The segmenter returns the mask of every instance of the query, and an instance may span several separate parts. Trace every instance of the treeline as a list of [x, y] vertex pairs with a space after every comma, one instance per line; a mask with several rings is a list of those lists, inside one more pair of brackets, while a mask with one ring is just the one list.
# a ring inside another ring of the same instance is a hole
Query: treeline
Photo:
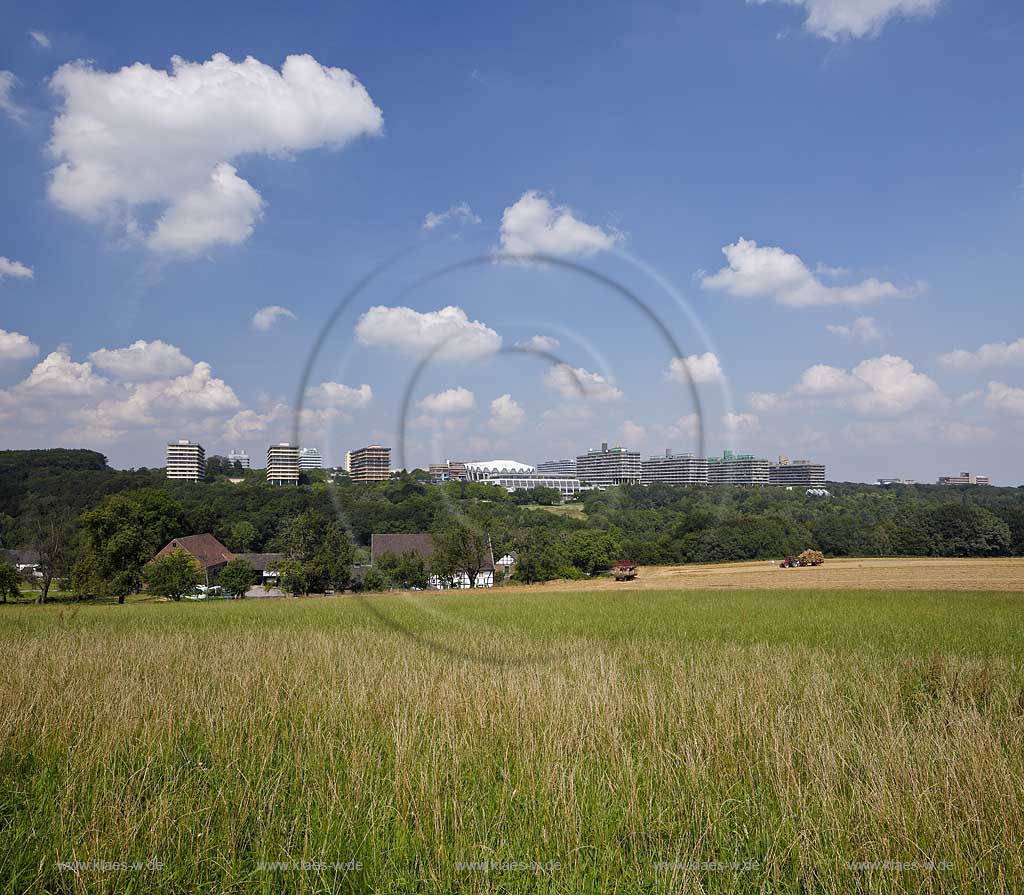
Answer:
[[[843, 483], [829, 485], [833, 497], [821, 498], [779, 488], [623, 487], [585, 494], [576, 513], [549, 508], [555, 497], [548, 489], [510, 495], [501, 488], [481, 483], [429, 484], [424, 473], [398, 474], [388, 482], [370, 485], [326, 482], [320, 473], [300, 487], [272, 487], [253, 474], [237, 485], [223, 477], [197, 484], [166, 481], [160, 470], [111, 471], [102, 455], [91, 451], [0, 451], [0, 546], [35, 550], [55, 578], [73, 577], [77, 589], [122, 594], [139, 585], [142, 565], [173, 536], [210, 532], [234, 552], [277, 552], [304, 557], [308, 568], [292, 576], [301, 589], [305, 575], [310, 586], [344, 586], [348, 570], [323, 571], [335, 554], [351, 552], [351, 563], [366, 562], [371, 533], [451, 532], [454, 525], [488, 534], [496, 557], [513, 550], [518, 554], [517, 576], [526, 581], [591, 574], [626, 556], [644, 564], [727, 561], [792, 556], [810, 547], [831, 556], [1024, 556], [1024, 488], [905, 486], [889, 488]], [[370, 585], [391, 586], [422, 574], [418, 570], [384, 568], [370, 578]], [[338, 547], [323, 553], [324, 542]]]

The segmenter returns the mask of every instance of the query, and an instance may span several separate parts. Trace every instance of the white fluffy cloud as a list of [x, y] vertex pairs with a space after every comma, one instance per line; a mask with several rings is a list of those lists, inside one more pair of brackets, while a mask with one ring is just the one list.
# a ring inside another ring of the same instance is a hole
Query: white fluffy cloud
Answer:
[[25, 110], [14, 101], [12, 95], [18, 80], [12, 72], [0, 69], [0, 111], [19, 123], [24, 122]]
[[183, 354], [180, 348], [157, 339], [153, 341], [138, 340], [125, 348], [115, 349], [102, 348], [89, 354], [89, 359], [95, 367], [116, 378], [136, 382], [183, 374], [193, 369], [195, 363]]
[[32, 268], [20, 262], [16, 261], [0, 256], [0, 280], [6, 277], [21, 278], [32, 278], [34, 275]]
[[558, 339], [544, 335], [535, 335], [527, 339], [516, 343], [518, 347], [524, 348], [533, 351], [545, 353], [550, 353], [556, 350], [561, 344]]
[[96, 375], [91, 364], [87, 362], [79, 363], [72, 360], [69, 349], [63, 346], [49, 354], [39, 363], [33, 369], [24, 381], [15, 387], [14, 391], [41, 397], [69, 397], [86, 396], [98, 393], [107, 385], [107, 380], [100, 376]]
[[890, 355], [883, 356], [864, 360], [850, 371], [823, 364], [815, 365], [805, 370], [794, 389], [796, 393], [808, 396], [839, 397], [850, 404], [861, 413], [902, 414], [925, 402], [942, 400], [943, 396], [937, 384], [925, 374], [916, 371], [909, 361], [901, 357]]
[[658, 425], [654, 426], [655, 431], [660, 435], [669, 440], [682, 438], [688, 440], [694, 438], [700, 430], [700, 418], [695, 412], [680, 417], [674, 422], [667, 425]]
[[29, 359], [38, 355], [39, 349], [28, 337], [20, 333], [0, 329], [0, 361], [17, 361]]
[[500, 231], [501, 251], [513, 255], [529, 255], [535, 253], [554, 256], [587, 256], [613, 247], [623, 237], [620, 233], [583, 222], [577, 218], [572, 210], [564, 206], [555, 206], [539, 191], [531, 190], [524, 193], [515, 203], [504, 210]]
[[738, 434], [756, 431], [759, 427], [760, 423], [758, 415], [750, 413], [739, 413], [729, 412], [722, 416], [722, 425], [729, 433]]
[[993, 410], [1019, 416], [1024, 416], [1024, 388], [1015, 387], [996, 381], [990, 381], [988, 385], [988, 390], [985, 400], [986, 406]]
[[762, 412], [776, 409], [784, 405], [785, 401], [785, 396], [777, 393], [769, 392], [752, 392], [746, 397], [751, 408], [756, 411]]
[[972, 425], [956, 422], [945, 423], [941, 428], [940, 433], [943, 440], [955, 444], [971, 444], [989, 442], [995, 438], [995, 431], [989, 427]]
[[646, 440], [647, 433], [645, 427], [631, 420], [625, 420], [620, 429], [624, 444], [629, 445], [643, 444]]
[[698, 384], [716, 382], [725, 379], [718, 357], [711, 351], [697, 355], [691, 355], [684, 358], [673, 358], [670, 363], [668, 375], [670, 379], [684, 383], [692, 381]]
[[35, 43], [38, 46], [42, 48], [51, 48], [51, 41], [47, 34], [38, 30], [29, 30], [28, 34]]
[[749, 3], [765, 4], [771, 2], [780, 2], [804, 8], [807, 14], [804, 26], [807, 31], [833, 41], [849, 38], [876, 37], [890, 20], [902, 18], [921, 18], [933, 16], [940, 5], [940, 0], [748, 0]]
[[[309, 55], [288, 56], [280, 71], [251, 57], [237, 63], [220, 53], [200, 64], [173, 57], [169, 73], [139, 62], [114, 72], [99, 71], [83, 61], [64, 64], [49, 81], [62, 106], [54, 122], [49, 150], [58, 163], [51, 173], [49, 196], [63, 210], [87, 220], [112, 219], [122, 222], [130, 233], [144, 232], [146, 243], [155, 251], [190, 255], [220, 244], [236, 245], [249, 237], [264, 205], [256, 189], [240, 177], [230, 162], [249, 155], [287, 156], [323, 146], [338, 148], [361, 136], [381, 133], [383, 115], [360, 82], [349, 71], [323, 66]], [[135, 217], [137, 211], [154, 205], [164, 210], [148, 233]]]
[[373, 392], [371, 386], [365, 383], [357, 387], [349, 386], [341, 383], [330, 381], [326, 381], [307, 389], [306, 398], [313, 407], [326, 408], [333, 408], [341, 410], [356, 410], [365, 408], [372, 402]]
[[419, 312], [407, 307], [373, 306], [361, 316], [355, 327], [356, 338], [362, 345], [394, 349], [412, 356], [423, 356], [436, 349], [436, 357], [451, 360], [467, 360], [492, 354], [500, 349], [502, 340], [494, 330], [479, 321], [470, 321], [464, 310], [453, 305], [431, 312]]
[[449, 221], [472, 224], [481, 224], [481, 219], [467, 203], [463, 202], [442, 212], [428, 212], [423, 221], [422, 229], [429, 231], [434, 229]]
[[526, 415], [522, 407], [508, 394], [503, 394], [491, 402], [488, 424], [494, 430], [500, 432], [507, 432], [515, 430], [522, 425]]
[[850, 325], [839, 325], [827, 324], [826, 328], [828, 332], [846, 339], [853, 339], [865, 342], [874, 341], [881, 338], [881, 333], [874, 318], [870, 317], [858, 317]]
[[285, 307], [277, 305], [262, 307], [254, 315], [250, 324], [256, 329], [262, 331], [269, 331], [280, 319], [297, 319], [297, 315], [292, 311]]
[[1024, 337], [1011, 342], [996, 342], [984, 344], [975, 351], [959, 349], [940, 355], [938, 361], [945, 368], [956, 371], [974, 370], [989, 366], [1024, 364]]
[[576, 399], [583, 398], [598, 401], [608, 401], [621, 398], [623, 393], [601, 374], [590, 372], [583, 368], [574, 368], [565, 363], [552, 366], [545, 375], [544, 382], [546, 386], [555, 391], [562, 397], [568, 399]]
[[418, 406], [427, 413], [439, 416], [470, 412], [476, 408], [476, 402], [473, 392], [463, 387], [456, 387], [437, 393], [429, 394], [418, 402]]
[[924, 288], [921, 284], [905, 288], [896, 287], [893, 283], [872, 278], [850, 285], [825, 285], [798, 256], [784, 251], [781, 247], [759, 246], [755, 241], [741, 238], [735, 243], [722, 248], [729, 264], [713, 274], [699, 273], [702, 288], [725, 292], [737, 298], [769, 298], [784, 306], [797, 307], [845, 304], [858, 305], [890, 298], [908, 297], [919, 293]]

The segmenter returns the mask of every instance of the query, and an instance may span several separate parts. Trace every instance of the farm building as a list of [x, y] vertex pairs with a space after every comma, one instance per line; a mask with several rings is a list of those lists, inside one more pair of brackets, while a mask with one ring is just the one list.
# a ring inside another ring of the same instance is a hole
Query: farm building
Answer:
[[[385, 555], [401, 556], [410, 553], [420, 556], [429, 569], [430, 560], [435, 548], [433, 537], [428, 533], [417, 533], [413, 534], [371, 534], [371, 565], [375, 565]], [[480, 571], [476, 578], [475, 587], [493, 588], [495, 567], [492, 550], [488, 547], [485, 556], [481, 557]], [[471, 587], [469, 577], [464, 571], [455, 580], [452, 587], [465, 589]], [[446, 587], [437, 576], [430, 575], [429, 586], [433, 589], [442, 589]]]

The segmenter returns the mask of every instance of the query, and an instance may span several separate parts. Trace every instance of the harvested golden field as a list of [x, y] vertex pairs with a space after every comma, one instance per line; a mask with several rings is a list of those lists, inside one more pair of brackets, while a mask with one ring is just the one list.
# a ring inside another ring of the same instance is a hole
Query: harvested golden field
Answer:
[[631, 582], [620, 582], [604, 577], [585, 582], [573, 581], [554, 582], [533, 586], [555, 590], [606, 589], [846, 589], [975, 590], [1024, 591], [1024, 558], [965, 559], [949, 558], [846, 558], [828, 560], [820, 567], [782, 569], [764, 560], [738, 563], [640, 567], [638, 578]]

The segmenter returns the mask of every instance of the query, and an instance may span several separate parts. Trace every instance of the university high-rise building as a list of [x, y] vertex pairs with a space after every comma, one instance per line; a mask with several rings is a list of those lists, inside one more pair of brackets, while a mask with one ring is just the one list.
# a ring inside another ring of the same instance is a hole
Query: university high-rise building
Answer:
[[986, 475], [978, 475], [967, 472], [963, 472], [959, 475], [939, 477], [938, 484], [943, 485], [991, 485], [990, 477]]
[[354, 482], [372, 482], [387, 481], [390, 476], [390, 448], [377, 445], [372, 445], [348, 452], [348, 471], [350, 479]]
[[251, 468], [251, 463], [249, 455], [244, 451], [233, 449], [228, 452], [227, 459], [232, 466], [237, 462], [243, 469], [247, 469]]
[[197, 482], [204, 478], [206, 466], [205, 451], [202, 445], [183, 439], [168, 444], [166, 450], [166, 475], [167, 479]]
[[437, 484], [449, 481], [464, 481], [468, 480], [467, 464], [463, 461], [446, 460], [441, 463], [430, 463], [428, 469], [431, 479], [431, 484]]
[[807, 460], [791, 460], [787, 457], [780, 455], [778, 463], [769, 463], [769, 485], [817, 487], [825, 486], [825, 465]]
[[299, 448], [286, 442], [269, 446], [267, 452], [267, 482], [274, 485], [297, 485], [299, 480]]
[[724, 450], [722, 457], [708, 457], [708, 485], [767, 485], [769, 481], [769, 461], [749, 454], [735, 454], [729, 450]]
[[642, 471], [640, 453], [618, 446], [609, 448], [608, 443], [603, 443], [600, 449], [591, 449], [585, 454], [579, 455], [576, 460], [577, 476], [582, 483], [603, 487], [625, 484], [640, 484]]
[[708, 485], [708, 459], [697, 457], [692, 453], [674, 454], [667, 448], [664, 455], [652, 456], [642, 463], [641, 480], [643, 484], [663, 483], [673, 485]]
[[536, 470], [538, 474], [559, 476], [570, 478], [577, 478], [577, 463], [576, 459], [570, 458], [559, 460], [549, 460], [537, 464]]
[[323, 466], [322, 457], [319, 450], [315, 448], [301, 448], [299, 454], [299, 470], [306, 470], [321, 469]]

